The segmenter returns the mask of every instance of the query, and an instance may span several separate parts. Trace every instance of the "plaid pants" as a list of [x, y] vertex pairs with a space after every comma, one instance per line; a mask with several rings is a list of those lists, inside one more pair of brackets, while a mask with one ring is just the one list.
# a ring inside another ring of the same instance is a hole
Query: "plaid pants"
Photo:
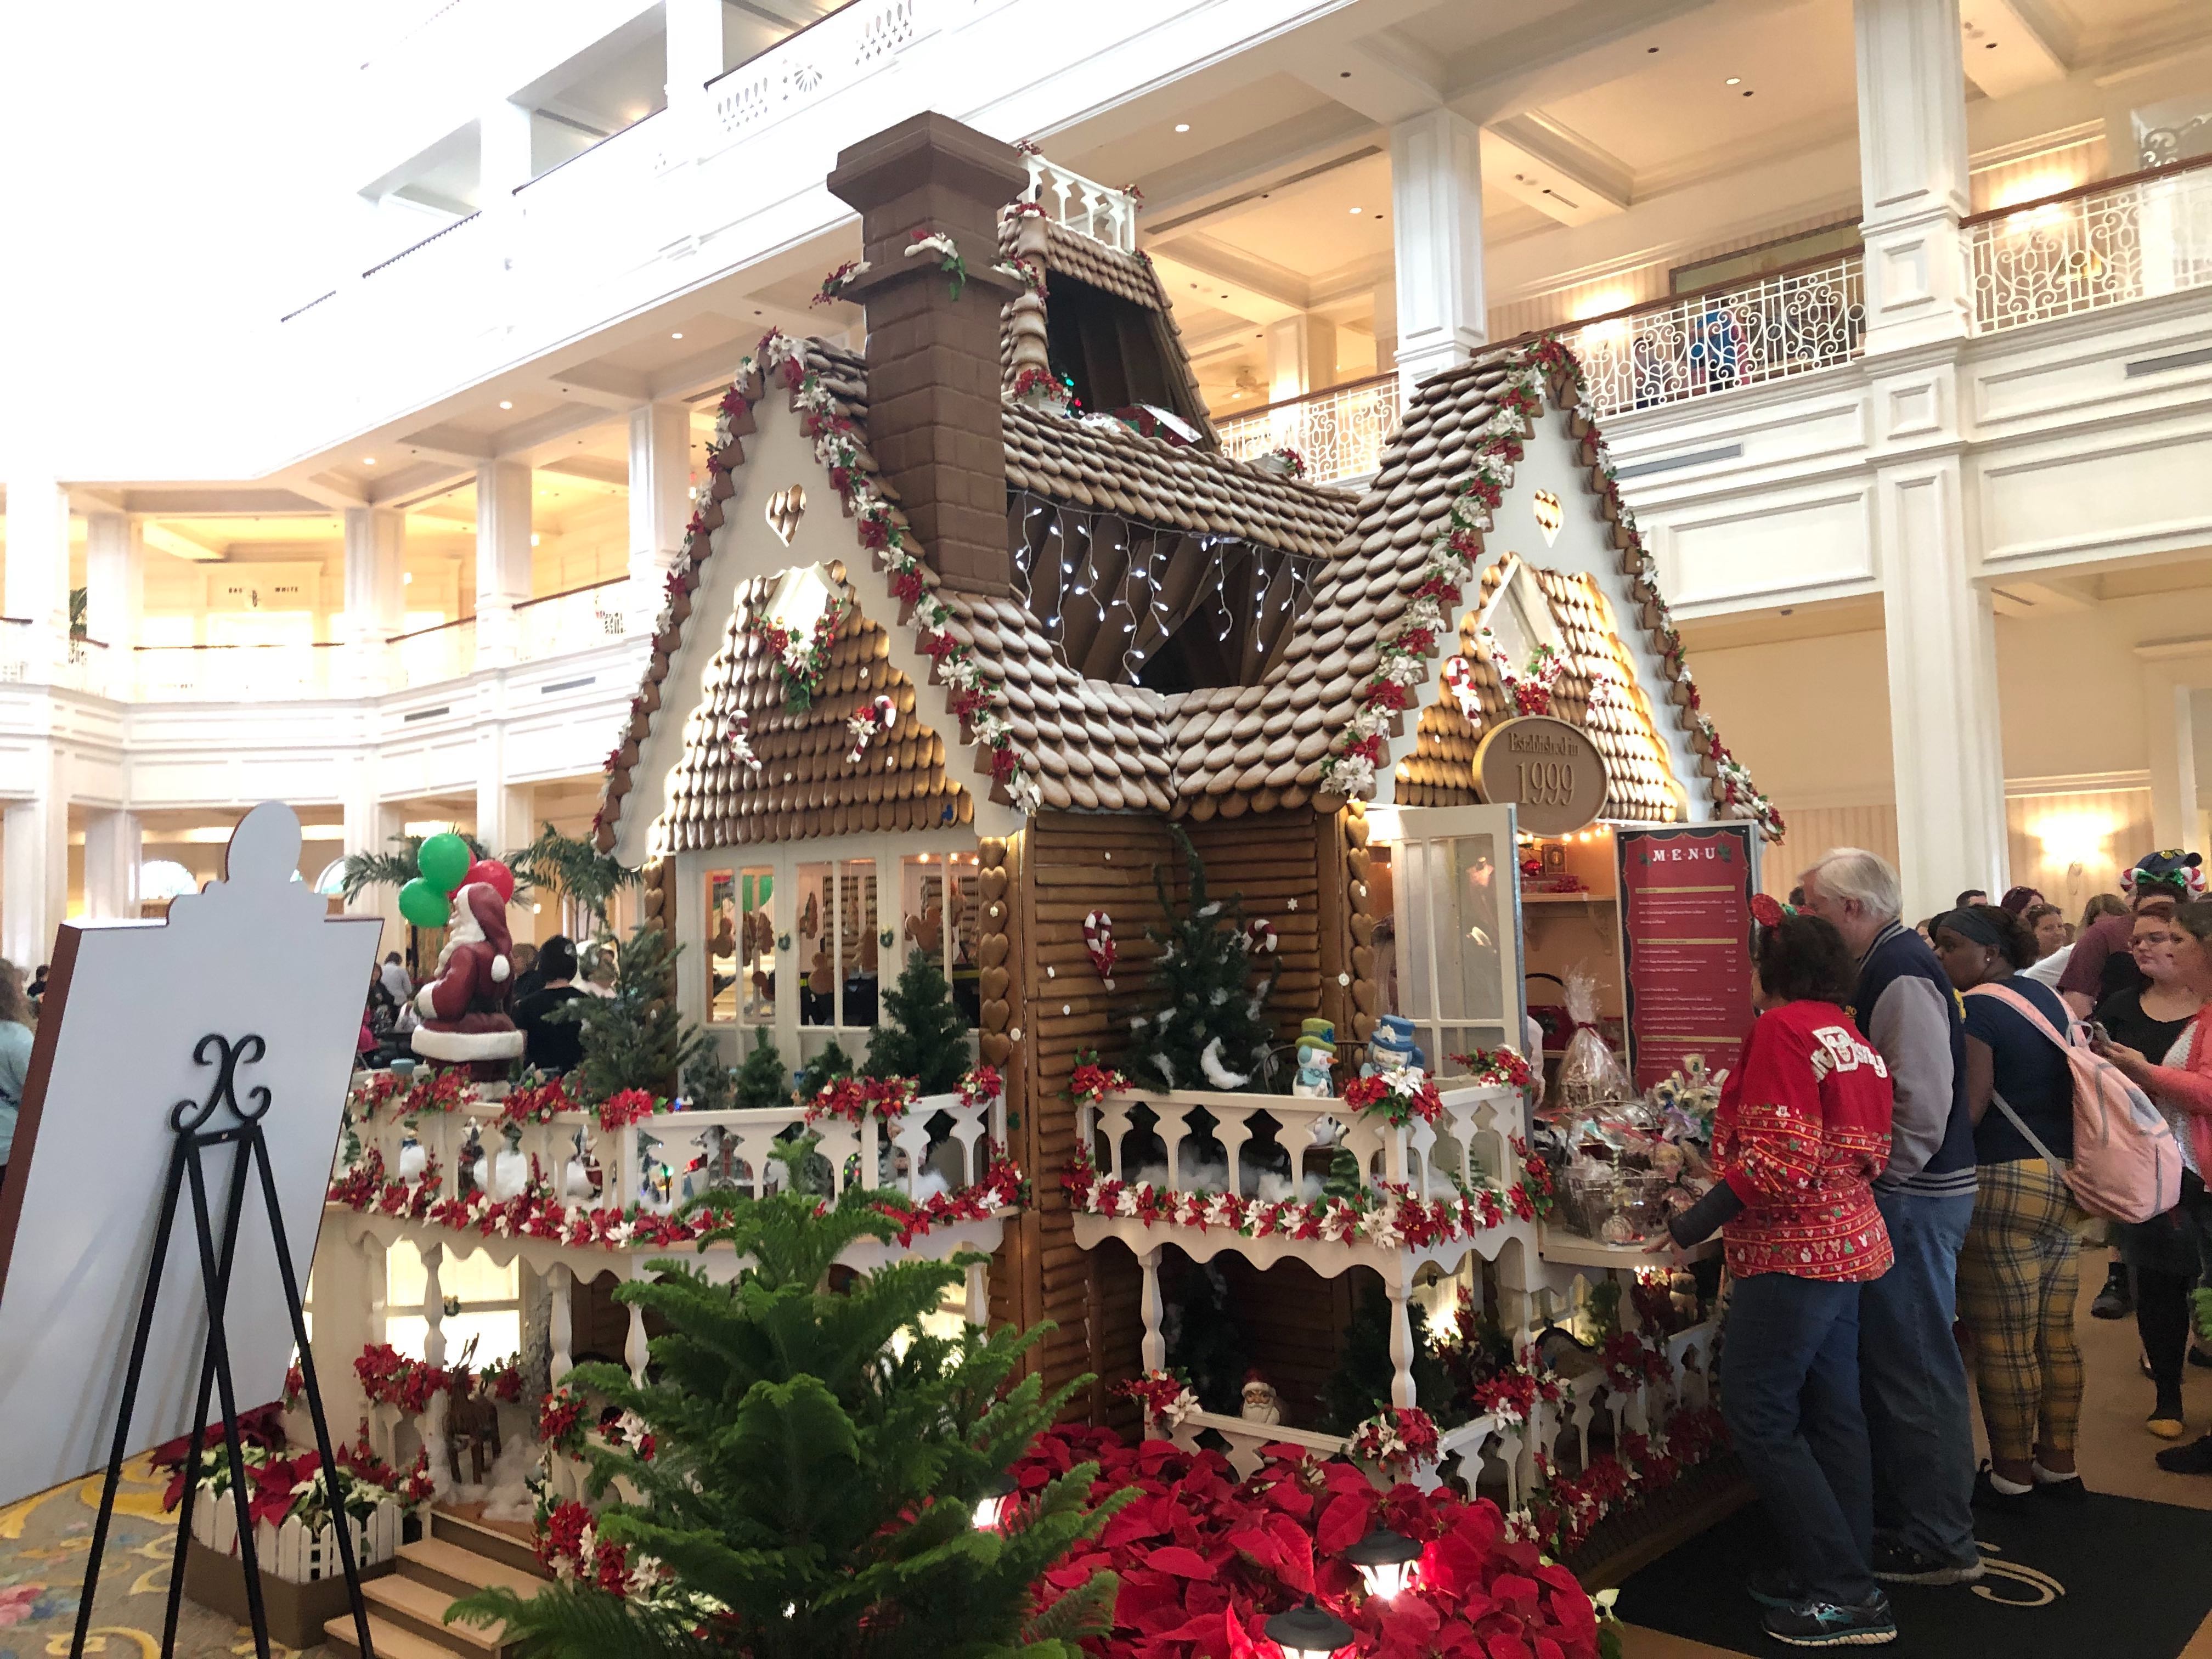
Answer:
[[1976, 1207], [1958, 1265], [1959, 1306], [1972, 1335], [1977, 1389], [1993, 1458], [2025, 1460], [2039, 1447], [2063, 1452], [2074, 1449], [2083, 1389], [2083, 1367], [2073, 1327], [2078, 1286], [2079, 1230], [2086, 1218], [2057, 1172], [2039, 1158], [1979, 1166]]

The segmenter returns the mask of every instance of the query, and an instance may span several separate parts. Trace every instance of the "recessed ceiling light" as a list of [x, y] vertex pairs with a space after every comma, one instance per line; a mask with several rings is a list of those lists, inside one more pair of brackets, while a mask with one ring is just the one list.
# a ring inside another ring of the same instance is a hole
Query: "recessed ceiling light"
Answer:
[[1191, 130], [1188, 123], [1182, 123], [1176, 125], [1174, 130], [1177, 134], [1187, 133]]
[[672, 332], [670, 338], [679, 341], [684, 337], [683, 332], [679, 331]]
[[1726, 79], [1725, 84], [1731, 87], [1741, 85], [1741, 77], [1732, 77]]
[[540, 545], [541, 537], [538, 532], [532, 532], [530, 538], [531, 545], [535, 548]]
[[1349, 209], [1350, 213], [1356, 216], [1361, 214], [1364, 210], [1362, 207], [1357, 206], [1353, 206]]
[[404, 572], [403, 576], [403, 585], [410, 585], [415, 578], [412, 572]]
[[511, 410], [514, 406], [511, 400], [501, 400], [499, 404], [500, 409], [503, 410]]
[[366, 465], [373, 465], [376, 464], [375, 457], [364, 457], [362, 463]]

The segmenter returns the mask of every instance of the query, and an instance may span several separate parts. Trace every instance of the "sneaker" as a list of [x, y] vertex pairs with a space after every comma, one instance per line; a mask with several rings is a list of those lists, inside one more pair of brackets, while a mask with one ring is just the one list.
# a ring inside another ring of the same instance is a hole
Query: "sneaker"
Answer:
[[1745, 1587], [1747, 1594], [1753, 1601], [1767, 1608], [1788, 1608], [1805, 1600], [1803, 1589], [1786, 1566], [1770, 1566], [1754, 1570], [1747, 1579]]
[[2171, 1473], [2191, 1474], [2212, 1474], [2212, 1434], [2206, 1434], [2188, 1445], [2171, 1448], [2155, 1454], [2155, 1461], [2160, 1468]]
[[2162, 1399], [2157, 1401], [2146, 1421], [2146, 1430], [2156, 1437], [2169, 1441], [2179, 1439], [2185, 1431], [2185, 1421], [2181, 1403], [2179, 1400]]
[[2118, 1320], [2127, 1316], [2134, 1311], [2134, 1303], [2127, 1270], [2116, 1262], [2111, 1266], [2106, 1283], [2093, 1300], [2091, 1310], [2092, 1316], [2102, 1320]]
[[2001, 1492], [1995, 1486], [1993, 1465], [1985, 1459], [1979, 1465], [1975, 1476], [1972, 1504], [1984, 1508], [1996, 1510], [2023, 1509], [2035, 1501], [2036, 1492], [2033, 1486], [2019, 1492]]
[[1984, 1576], [1985, 1567], [1978, 1554], [1966, 1562], [1946, 1562], [1890, 1540], [1875, 1540], [1872, 1571], [1874, 1577], [1887, 1583], [1939, 1586], [1977, 1582]]
[[1887, 1596], [1879, 1594], [1861, 1607], [1840, 1607], [1823, 1601], [1808, 1601], [1768, 1610], [1762, 1622], [1767, 1635], [1791, 1646], [1812, 1648], [1850, 1645], [1882, 1645], [1896, 1641], [1897, 1629]]
[[2075, 1504], [2085, 1501], [2089, 1492], [2078, 1473], [2057, 1476], [2036, 1463], [2033, 1467], [2035, 1485], [2033, 1495], [2035, 1501]]

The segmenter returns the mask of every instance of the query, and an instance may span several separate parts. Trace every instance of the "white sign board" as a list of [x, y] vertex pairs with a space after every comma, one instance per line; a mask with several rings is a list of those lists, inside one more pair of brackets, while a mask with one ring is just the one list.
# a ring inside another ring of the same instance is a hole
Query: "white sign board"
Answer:
[[[288, 806], [266, 802], [241, 821], [227, 850], [224, 878], [173, 902], [167, 921], [64, 923], [59, 933], [0, 1206], [0, 1506], [106, 1466], [173, 1151], [172, 1113], [180, 1102], [205, 1103], [220, 1068], [193, 1060], [203, 1037], [261, 1038], [264, 1057], [236, 1068], [235, 1094], [250, 1112], [252, 1091], [267, 1088], [271, 1103], [262, 1121], [295, 1273], [305, 1292], [381, 925], [374, 917], [327, 917], [324, 897], [297, 879], [300, 824]], [[129, 1445], [141, 1450], [189, 1431], [207, 1331], [200, 1263], [188, 1183], [178, 1204]], [[279, 1398], [295, 1344], [258, 1180], [248, 1182], [225, 1325], [240, 1409]], [[211, 1225], [219, 1240], [235, 1148], [220, 1146], [205, 1155]], [[227, 1106], [207, 1120], [207, 1132], [235, 1121]]]

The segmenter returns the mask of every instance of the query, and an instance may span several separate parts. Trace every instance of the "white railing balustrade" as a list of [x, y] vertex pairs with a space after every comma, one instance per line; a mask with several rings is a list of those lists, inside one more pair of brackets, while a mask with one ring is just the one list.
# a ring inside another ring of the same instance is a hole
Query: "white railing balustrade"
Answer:
[[475, 619], [471, 617], [394, 636], [402, 684], [414, 686], [463, 678], [473, 672], [476, 662]]
[[110, 693], [109, 673], [111, 657], [108, 647], [103, 642], [72, 634], [68, 639], [64, 659], [56, 668], [55, 684], [95, 695], [105, 695]]
[[1814, 372], [1862, 356], [1865, 326], [1863, 258], [1855, 252], [1807, 268], [1782, 271], [1747, 283], [1583, 323], [1562, 331], [1562, 339], [1577, 353], [1587, 377], [1588, 399], [1601, 417]]
[[917, 35], [919, 0], [853, 0], [708, 83], [718, 143], [726, 145], [831, 95], [879, 69]]
[[150, 702], [191, 701], [261, 701], [331, 695], [335, 647], [305, 645], [137, 647], [131, 653], [131, 685], [113, 684], [111, 693]]
[[[1197, 1451], [1199, 1434], [1210, 1430], [1227, 1443], [1224, 1457], [1239, 1480], [1249, 1478], [1263, 1463], [1262, 1448], [1275, 1443], [1300, 1446], [1321, 1462], [1349, 1453], [1350, 1437], [1245, 1419], [1241, 1417], [1199, 1410], [1182, 1418], [1165, 1437], [1184, 1452]], [[1498, 1419], [1486, 1413], [1439, 1434], [1437, 1459], [1416, 1463], [1407, 1479], [1421, 1491], [1434, 1491], [1441, 1483], [1441, 1467], [1456, 1455], [1461, 1477], [1472, 1489], [1487, 1466], [1502, 1471], [1510, 1495], [1508, 1509], [1518, 1509], [1523, 1474], [1520, 1466], [1521, 1441], [1517, 1436], [1502, 1431]], [[1386, 1490], [1393, 1482], [1370, 1470], [1370, 1478]]]
[[[1233, 1195], [1267, 1202], [1319, 1197], [1333, 1152], [1340, 1145], [1356, 1158], [1363, 1184], [1379, 1194], [1385, 1185], [1405, 1188], [1423, 1202], [1437, 1202], [1502, 1183], [1512, 1169], [1510, 1139], [1522, 1132], [1520, 1091], [1501, 1085], [1454, 1086], [1448, 1078], [1437, 1082], [1443, 1109], [1437, 1121], [1396, 1126], [1346, 1108], [1341, 1099], [1187, 1091], [1108, 1094], [1096, 1105], [1079, 1102], [1079, 1136], [1103, 1179], [1148, 1182], [1163, 1192]], [[1141, 1108], [1152, 1115], [1152, 1127], [1141, 1127], [1134, 1115]], [[1201, 1112], [1212, 1119], [1210, 1129], [1193, 1121]]]
[[1058, 165], [1033, 151], [1024, 154], [1030, 181], [1023, 199], [1037, 203], [1049, 221], [1125, 253], [1134, 252], [1139, 199], [1129, 191], [1103, 185]]
[[33, 622], [26, 618], [0, 617], [0, 683], [20, 683], [25, 680], [35, 629]]
[[799, 1108], [660, 1113], [619, 1130], [602, 1128], [595, 1112], [563, 1113], [517, 1127], [511, 1146], [497, 1103], [475, 1103], [451, 1114], [420, 1113], [412, 1128], [383, 1113], [361, 1131], [364, 1150], [380, 1154], [386, 1179], [428, 1180], [431, 1203], [482, 1191], [496, 1202], [520, 1195], [534, 1180], [566, 1206], [668, 1214], [688, 1199], [720, 1190], [757, 1198], [785, 1187], [792, 1176], [777, 1150], [805, 1132], [820, 1138], [799, 1177], [803, 1188], [830, 1198], [854, 1187], [893, 1188], [915, 1203], [980, 1184], [989, 1172], [991, 1148], [1006, 1146], [1004, 1097], [969, 1105], [957, 1093], [917, 1097], [894, 1124], [865, 1113], [857, 1124], [828, 1117], [809, 1126]]
[[1994, 332], [2212, 284], [2212, 168], [2191, 166], [2135, 177], [1975, 216], [1966, 222], [1977, 332]]
[[587, 649], [626, 637], [627, 602], [632, 584], [625, 577], [522, 602], [515, 605], [521, 657], [527, 661]]
[[1340, 483], [1375, 474], [1384, 447], [1401, 416], [1398, 376], [1393, 374], [1375, 377], [1277, 404], [1216, 422], [1224, 453], [1236, 459], [1252, 460], [1284, 447], [1297, 451], [1304, 463], [1305, 480], [1319, 483]]

